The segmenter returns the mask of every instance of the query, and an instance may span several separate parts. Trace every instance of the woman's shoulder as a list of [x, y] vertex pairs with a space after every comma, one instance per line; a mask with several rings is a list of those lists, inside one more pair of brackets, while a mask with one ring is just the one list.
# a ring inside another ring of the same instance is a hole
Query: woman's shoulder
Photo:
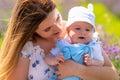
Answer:
[[32, 56], [34, 52], [38, 52], [42, 50], [39, 46], [35, 44], [31, 41], [27, 41], [23, 48], [21, 52], [22, 56], [27, 57], [28, 57], [28, 58]]
[[33, 46], [33, 42], [31, 41], [27, 41], [22, 50], [23, 51], [28, 51], [28, 53], [31, 49], [32, 51]]

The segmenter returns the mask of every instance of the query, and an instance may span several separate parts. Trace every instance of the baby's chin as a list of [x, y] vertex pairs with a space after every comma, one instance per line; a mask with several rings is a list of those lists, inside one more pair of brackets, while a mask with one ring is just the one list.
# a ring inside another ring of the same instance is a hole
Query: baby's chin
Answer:
[[77, 41], [72, 43], [75, 44], [79, 44], [77, 43], [84, 44], [88, 44], [90, 42], [86, 42], [81, 40], [82, 41]]

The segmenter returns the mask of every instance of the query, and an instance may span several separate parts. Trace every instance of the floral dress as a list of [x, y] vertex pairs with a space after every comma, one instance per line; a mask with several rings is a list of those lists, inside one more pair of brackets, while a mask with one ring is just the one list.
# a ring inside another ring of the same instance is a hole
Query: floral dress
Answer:
[[29, 58], [30, 62], [29, 63], [29, 67], [28, 80], [47, 80], [54, 75], [54, 71], [52, 67], [47, 64], [44, 59], [45, 56], [44, 51], [43, 49], [42, 49], [37, 45], [34, 46], [32, 42], [33, 41], [28, 41], [23, 48], [21, 53], [22, 57], [24, 57]]

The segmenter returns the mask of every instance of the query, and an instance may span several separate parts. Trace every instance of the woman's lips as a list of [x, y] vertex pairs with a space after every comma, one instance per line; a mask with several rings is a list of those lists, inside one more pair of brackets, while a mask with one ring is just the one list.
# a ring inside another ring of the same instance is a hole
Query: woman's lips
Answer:
[[54, 33], [54, 35], [59, 35], [60, 33], [61, 32], [58, 32]]

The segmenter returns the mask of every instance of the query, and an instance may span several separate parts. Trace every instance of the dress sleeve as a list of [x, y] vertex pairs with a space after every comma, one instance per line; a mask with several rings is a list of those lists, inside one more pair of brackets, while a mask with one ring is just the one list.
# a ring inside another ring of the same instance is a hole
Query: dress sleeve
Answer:
[[65, 42], [63, 39], [58, 39], [56, 42], [56, 47], [51, 49], [50, 53], [51, 52], [54, 56], [56, 56], [60, 53], [61, 49], [63, 46]]
[[29, 58], [30, 59], [32, 55], [33, 51], [33, 43], [30, 41], [28, 41], [24, 46], [21, 52], [21, 57]]

